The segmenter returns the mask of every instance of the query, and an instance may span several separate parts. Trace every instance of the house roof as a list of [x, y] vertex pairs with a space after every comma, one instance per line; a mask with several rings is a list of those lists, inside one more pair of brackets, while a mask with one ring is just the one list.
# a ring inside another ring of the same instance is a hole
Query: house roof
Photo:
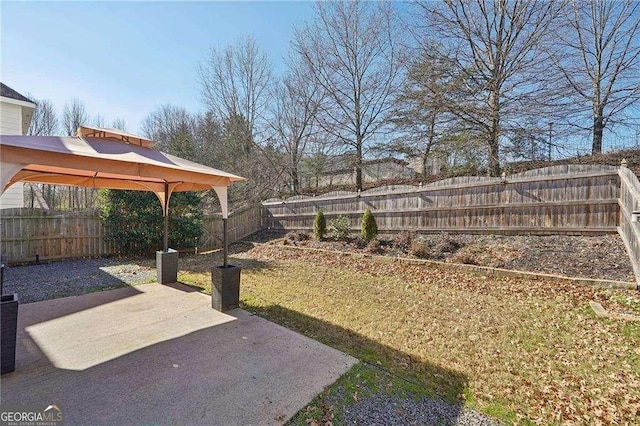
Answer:
[[[355, 154], [349, 153], [339, 155], [329, 158], [323, 173], [325, 175], [332, 175], [336, 174], [349, 173], [353, 171], [355, 160]], [[409, 163], [403, 160], [390, 157], [375, 159], [363, 160], [362, 165], [363, 169], [375, 165], [396, 165], [405, 166]]]
[[5, 84], [0, 82], [0, 95], [3, 97], [9, 98], [25, 102], [28, 102], [34, 104], [36, 103], [24, 96]]

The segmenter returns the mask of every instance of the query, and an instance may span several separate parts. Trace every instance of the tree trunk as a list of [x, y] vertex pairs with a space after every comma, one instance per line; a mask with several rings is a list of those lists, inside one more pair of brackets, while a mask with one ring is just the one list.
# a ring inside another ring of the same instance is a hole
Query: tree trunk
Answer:
[[488, 144], [489, 162], [488, 166], [489, 170], [489, 175], [495, 177], [500, 176], [501, 171], [500, 167], [499, 152], [499, 141], [500, 111], [499, 98], [496, 90], [490, 94], [489, 103], [491, 114], [491, 122], [488, 137]]
[[362, 173], [362, 165], [363, 161], [362, 156], [362, 142], [363, 141], [359, 140], [357, 144], [356, 155], [355, 165], [356, 179], [356, 190], [360, 192], [363, 188]]
[[295, 167], [291, 169], [292, 189], [295, 194], [299, 194], [300, 185], [298, 172], [296, 168]]
[[603, 137], [604, 121], [603, 112], [601, 108], [596, 111], [594, 116], [593, 129], [593, 133], [592, 154], [602, 153], [602, 141]]
[[497, 135], [493, 135], [489, 142], [489, 175], [495, 177], [500, 176], [501, 170], [499, 160], [499, 146], [498, 142]]
[[435, 139], [435, 113], [431, 113], [430, 117], [427, 144], [423, 152], [422, 161], [422, 171], [423, 181], [426, 181], [427, 173], [427, 163], [429, 155]]

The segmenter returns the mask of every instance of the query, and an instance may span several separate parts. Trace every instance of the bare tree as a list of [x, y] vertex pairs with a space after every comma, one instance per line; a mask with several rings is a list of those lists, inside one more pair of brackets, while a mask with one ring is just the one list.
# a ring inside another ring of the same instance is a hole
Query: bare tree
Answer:
[[156, 110], [150, 113], [143, 121], [141, 127], [143, 134], [157, 143], [157, 148], [172, 154], [188, 159], [197, 161], [200, 154], [195, 149], [196, 118], [183, 108], [170, 105], [162, 105]]
[[63, 109], [62, 126], [64, 133], [69, 136], [73, 136], [77, 133], [77, 128], [88, 123], [90, 119], [85, 106], [84, 102], [77, 98], [74, 98], [65, 104]]
[[356, 188], [362, 189], [362, 164], [365, 145], [387, 125], [387, 114], [391, 108], [393, 97], [401, 82], [402, 69], [399, 41], [400, 37], [391, 3], [351, 1], [347, 2], [317, 2], [314, 20], [296, 31], [293, 47], [306, 61], [310, 79], [314, 79], [327, 95], [320, 107], [319, 123], [330, 136], [345, 147], [355, 150]]
[[[449, 110], [465, 122], [469, 130], [483, 133], [488, 150], [490, 175], [500, 175], [500, 148], [501, 138], [509, 129], [518, 128], [518, 122], [529, 115], [535, 114], [539, 116], [545, 113], [545, 106], [550, 106], [557, 86], [553, 75], [549, 74], [550, 63], [549, 52], [545, 47], [556, 21], [562, 3], [543, 0], [446, 0], [440, 3], [426, 1], [419, 4], [431, 24], [432, 36], [447, 43], [449, 49], [445, 53], [452, 61], [455, 73], [464, 76], [464, 85], [448, 99]], [[464, 88], [466, 95], [460, 97]]]
[[117, 117], [112, 121], [111, 128], [120, 130], [126, 133], [127, 129], [127, 128], [125, 120], [119, 117]]
[[577, 103], [583, 107], [577, 117], [579, 121], [589, 117], [592, 124], [588, 127], [592, 134], [592, 153], [602, 152], [603, 131], [607, 126], [623, 122], [627, 111], [640, 100], [640, 3], [634, 0], [576, 0], [568, 4], [566, 8], [565, 22], [569, 24], [569, 31], [559, 34], [564, 55], [557, 63], [570, 88], [577, 99]]
[[304, 64], [297, 63], [292, 59], [287, 75], [275, 87], [269, 122], [270, 137], [275, 141], [275, 148], [283, 152], [283, 166], [287, 173], [291, 183], [291, 188], [294, 193], [298, 193], [300, 188], [300, 166], [306, 152], [306, 148], [309, 142], [317, 133], [316, 119], [320, 103], [322, 99], [322, 92], [319, 86], [305, 74]]
[[[90, 120], [89, 114], [87, 113], [85, 104], [79, 98], [73, 98], [63, 106], [62, 127], [63, 132], [68, 136], [75, 136], [79, 127], [88, 124]], [[67, 188], [68, 198], [68, 203], [67, 208], [72, 209], [87, 208], [95, 206], [97, 199], [97, 191], [92, 188], [87, 188], [69, 187]]]
[[249, 123], [252, 139], [255, 137], [258, 120], [262, 117], [268, 102], [268, 90], [272, 77], [272, 70], [266, 54], [259, 47], [253, 37], [249, 36], [233, 45], [229, 45], [224, 48], [212, 46], [208, 59], [198, 65], [198, 75], [202, 99], [209, 109], [216, 113], [218, 119], [222, 121], [230, 120], [234, 116], [242, 117]]
[[[33, 100], [36, 105], [27, 133], [28, 135], [41, 136], [54, 136], [58, 131], [58, 120], [53, 103], [48, 99], [39, 100], [30, 95], [28, 97]], [[29, 191], [27, 196], [28, 204], [33, 208], [37, 206], [44, 209], [55, 208], [56, 204], [56, 186], [50, 185], [32, 183], [28, 185]]]
[[[56, 134], [58, 130], [58, 120], [53, 103], [49, 100], [46, 99], [40, 100], [35, 99], [36, 107], [33, 113], [31, 121], [28, 129], [27, 134], [41, 136], [51, 136]], [[34, 99], [32, 96], [30, 99]]]
[[94, 126], [100, 128], [104, 128], [105, 126], [105, 119], [103, 115], [99, 114], [97, 114], [92, 121]]

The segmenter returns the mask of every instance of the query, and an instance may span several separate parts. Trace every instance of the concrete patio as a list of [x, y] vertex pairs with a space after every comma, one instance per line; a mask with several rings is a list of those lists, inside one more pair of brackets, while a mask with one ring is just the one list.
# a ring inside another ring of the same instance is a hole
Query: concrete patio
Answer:
[[255, 425], [282, 424], [356, 363], [356, 359], [299, 334], [239, 309], [223, 314], [210, 308], [210, 297], [179, 284], [168, 286], [149, 284], [84, 295], [21, 305], [19, 315], [16, 371], [3, 376], [0, 382], [1, 404], [6, 405], [57, 405], [63, 412], [65, 424], [114, 424]]

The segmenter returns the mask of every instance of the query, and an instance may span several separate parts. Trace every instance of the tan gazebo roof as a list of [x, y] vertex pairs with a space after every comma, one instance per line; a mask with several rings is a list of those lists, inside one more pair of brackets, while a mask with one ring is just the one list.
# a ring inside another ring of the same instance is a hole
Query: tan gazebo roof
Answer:
[[76, 137], [0, 135], [1, 192], [17, 181], [88, 187], [152, 191], [158, 196], [166, 213], [170, 194], [177, 191], [193, 191], [214, 189], [220, 199], [223, 217], [227, 218], [227, 188], [232, 182], [246, 180], [241, 177], [152, 149], [153, 142], [148, 139], [111, 129], [80, 127]]

